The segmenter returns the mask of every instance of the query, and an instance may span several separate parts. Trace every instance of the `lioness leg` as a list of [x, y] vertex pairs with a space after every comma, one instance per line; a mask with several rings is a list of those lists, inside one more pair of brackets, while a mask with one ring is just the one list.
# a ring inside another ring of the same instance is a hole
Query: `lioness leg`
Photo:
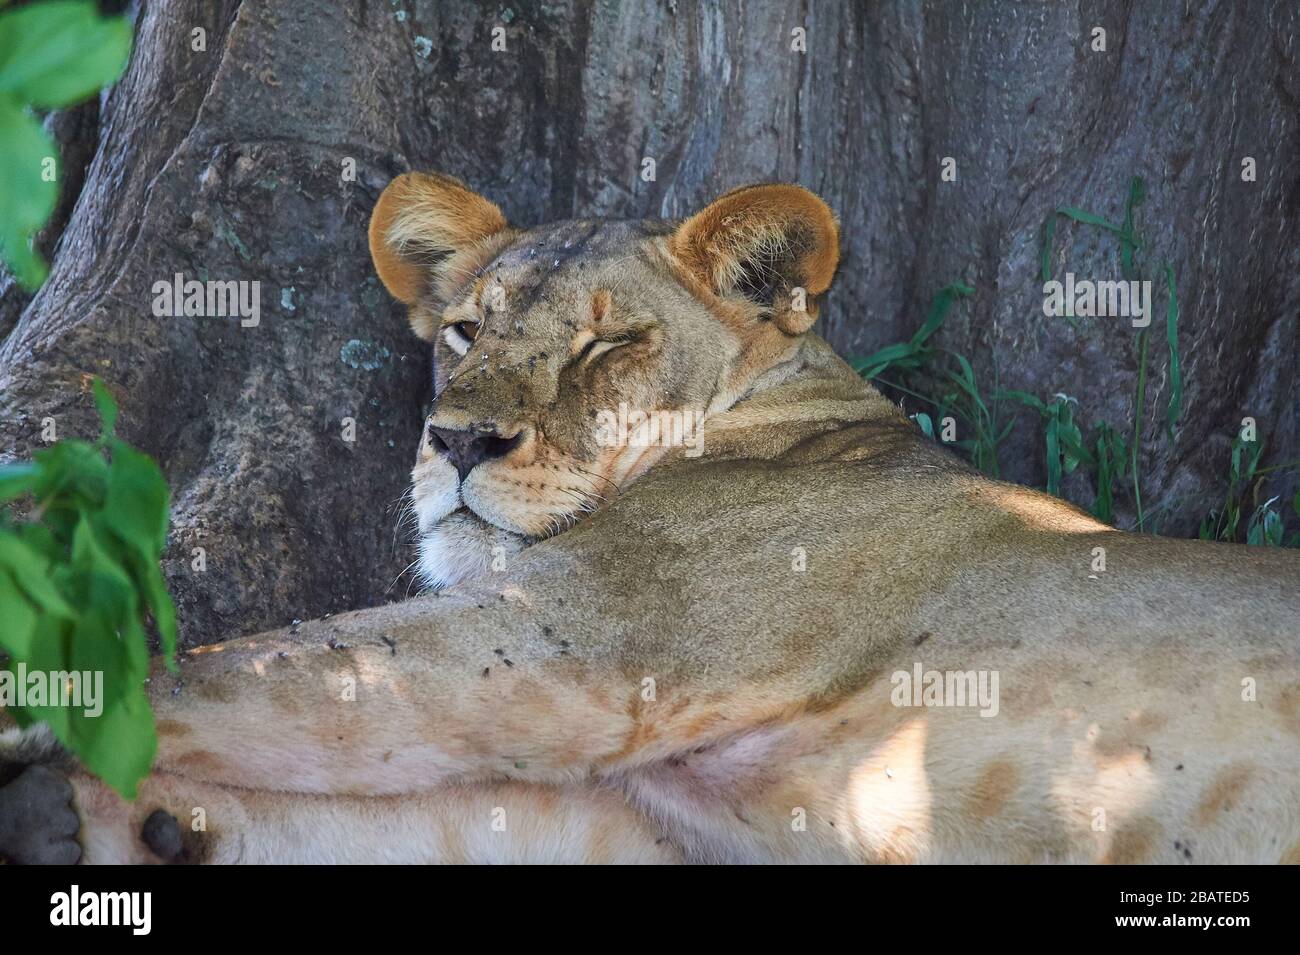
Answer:
[[268, 634], [208, 647], [183, 657], [179, 680], [157, 668], [150, 688], [160, 743], [155, 769], [194, 780], [261, 790], [344, 795], [395, 795], [429, 790], [448, 782], [510, 778], [533, 782], [562, 783], [585, 776], [591, 764], [621, 749], [634, 724], [627, 705], [639, 687], [630, 678], [615, 678], [537, 642], [540, 628], [519, 609], [503, 606], [486, 615], [465, 601], [442, 598], [309, 624], [297, 632]]
[[[126, 803], [89, 776], [74, 775], [75, 803], [86, 821], [82, 833], [84, 861], [91, 864], [177, 862], [274, 864], [571, 863], [604, 864], [661, 864], [679, 861], [678, 854], [617, 791], [589, 786], [556, 787], [515, 783], [448, 786], [435, 792], [385, 797], [326, 796], [239, 789], [196, 782], [172, 775], [156, 773], [142, 785], [137, 801]], [[172, 860], [162, 859], [140, 838], [146, 822], [160, 808], [175, 818], [182, 851]]]

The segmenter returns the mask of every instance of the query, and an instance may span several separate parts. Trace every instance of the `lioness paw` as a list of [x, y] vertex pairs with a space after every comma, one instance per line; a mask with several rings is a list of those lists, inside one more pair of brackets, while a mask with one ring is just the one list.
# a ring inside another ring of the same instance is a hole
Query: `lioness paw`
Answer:
[[73, 788], [62, 774], [45, 766], [31, 765], [0, 790], [0, 856], [10, 863], [71, 865], [81, 858], [81, 848], [76, 839], [79, 828], [79, 819], [71, 804]]

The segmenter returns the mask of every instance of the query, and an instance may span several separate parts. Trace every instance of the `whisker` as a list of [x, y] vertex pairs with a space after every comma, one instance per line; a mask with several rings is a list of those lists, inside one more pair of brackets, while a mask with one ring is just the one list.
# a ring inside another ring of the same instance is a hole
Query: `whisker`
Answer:
[[604, 482], [617, 491], [618, 487], [614, 481], [602, 475], [587, 469], [577, 464], [573, 464], [572, 467], [578, 473]]
[[[389, 594], [399, 581], [405, 575], [415, 566], [420, 562], [418, 557], [408, 564], [393, 580], [385, 591], [385, 597]], [[407, 596], [409, 596], [410, 585], [408, 582]]]
[[557, 487], [558, 490], [578, 495], [585, 501], [588, 496], [593, 497], [603, 503], [608, 499], [593, 487], [584, 487], [580, 486], [570, 487]]
[[392, 545], [395, 552], [399, 548], [398, 539], [404, 532], [408, 532], [412, 525], [416, 523], [418, 519], [413, 499], [409, 492], [402, 497], [411, 497], [405, 501], [394, 524]]

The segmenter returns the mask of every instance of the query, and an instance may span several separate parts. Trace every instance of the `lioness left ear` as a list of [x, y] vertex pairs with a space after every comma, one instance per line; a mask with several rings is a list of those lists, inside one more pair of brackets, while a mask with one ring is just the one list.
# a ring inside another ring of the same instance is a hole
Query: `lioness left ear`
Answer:
[[[478, 267], [486, 263], [512, 233], [500, 208], [453, 177], [429, 173], [408, 173], [397, 177], [384, 189], [372, 213], [369, 228], [369, 246], [377, 274], [393, 296], [410, 307], [422, 302], [436, 307], [447, 302], [456, 287]], [[412, 308], [409, 317], [416, 334], [427, 339], [433, 337], [433, 319], [426, 309]]]
[[818, 313], [815, 298], [829, 287], [839, 259], [839, 228], [833, 213], [822, 199], [798, 185], [768, 184], [745, 187], [728, 193], [685, 221], [669, 239], [670, 251], [687, 270], [721, 296], [739, 295], [769, 310], [773, 322], [785, 333], [795, 335], [808, 331]]

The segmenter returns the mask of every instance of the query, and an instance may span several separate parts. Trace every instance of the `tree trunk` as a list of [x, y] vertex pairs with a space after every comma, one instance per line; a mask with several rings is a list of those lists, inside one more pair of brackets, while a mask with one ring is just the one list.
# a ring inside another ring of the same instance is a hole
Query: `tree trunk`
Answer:
[[[174, 522], [166, 564], [188, 645], [404, 596], [409, 550], [396, 518], [429, 392], [426, 353], [372, 273], [364, 234], [369, 211], [388, 178], [405, 169], [436, 169], [462, 177], [522, 224], [573, 216], [678, 216], [750, 180], [795, 180], [822, 194], [842, 218], [844, 255], [820, 328], [843, 354], [860, 354], [911, 336], [939, 288], [961, 279], [976, 292], [955, 307], [937, 342], [971, 358], [980, 384], [1078, 398], [1076, 418], [1131, 430], [1137, 374], [1136, 334], [1127, 320], [1043, 317], [1042, 225], [1054, 208], [1070, 205], [1121, 222], [1132, 176], [1145, 179], [1148, 197], [1138, 209], [1139, 261], [1156, 284], [1141, 464], [1144, 499], [1166, 533], [1194, 534], [1198, 517], [1222, 502], [1230, 441], [1246, 415], [1270, 441], [1263, 465], [1299, 457], [1296, 348], [1300, 291], [1296, 5], [1262, 2], [1028, 4], [561, 2], [499, 6], [371, 0], [335, 13], [303, 0], [173, 2], [144, 5], [128, 75], [60, 133], [72, 172], [49, 282], [32, 300], [0, 283], [0, 451], [21, 458], [40, 445], [43, 419], [54, 417], [60, 437], [94, 432], [87, 376], [100, 375], [123, 404], [120, 434], [159, 458], [174, 492]], [[238, 318], [155, 317], [153, 285], [184, 278], [260, 282], [260, 323], [244, 328]], [[1115, 236], [1061, 219], [1050, 260], [1055, 277], [1121, 278]], [[1176, 443], [1163, 434], [1169, 387], [1162, 263], [1176, 276], [1185, 395]], [[1003, 474], [1036, 485], [1045, 479], [1041, 431], [1025, 422], [1003, 446]], [[1093, 51], [1093, 27], [1106, 30], [1106, 51]], [[791, 49], [796, 27], [806, 30], [806, 53]], [[1092, 489], [1079, 481], [1067, 489], [1087, 504]], [[1244, 158], [1254, 158], [1257, 180], [1242, 181]], [[205, 51], [192, 49], [195, 29], [205, 30]]]

